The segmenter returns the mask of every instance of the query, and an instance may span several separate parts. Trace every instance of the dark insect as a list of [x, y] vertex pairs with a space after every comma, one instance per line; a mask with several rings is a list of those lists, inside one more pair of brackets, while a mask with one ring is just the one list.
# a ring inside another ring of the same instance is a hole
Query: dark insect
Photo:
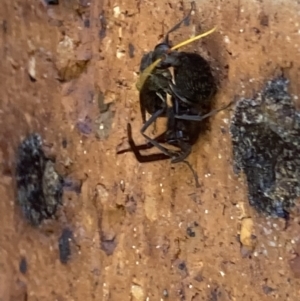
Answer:
[[[143, 123], [147, 122], [146, 121], [146, 111], [151, 115], [165, 107], [165, 103], [167, 100], [167, 92], [170, 92], [170, 88], [169, 86], [172, 81], [172, 75], [169, 69], [165, 66], [161, 68], [155, 68], [151, 73], [146, 79], [142, 86], [137, 88], [140, 90], [139, 98], [141, 113]], [[154, 50], [147, 53], [142, 57], [140, 64], [140, 74], [143, 74], [149, 66], [153, 64], [156, 60], [160, 59], [167, 53], [171, 52], [171, 45], [169, 39], [169, 34], [178, 29], [184, 23], [189, 19], [192, 12], [195, 8], [195, 3], [191, 2], [191, 11], [179, 22], [168, 31], [165, 36], [163, 42], [155, 46]], [[166, 112], [167, 111], [163, 110], [160, 117], [166, 116]]]
[[268, 82], [263, 90], [252, 99], [242, 99], [238, 101], [231, 124], [231, 132], [233, 143], [233, 152], [235, 163], [235, 170], [238, 172], [242, 171], [245, 173], [248, 185], [249, 200], [251, 205], [255, 207], [258, 211], [274, 217], [288, 218], [290, 210], [294, 204], [295, 200], [300, 197], [300, 113], [296, 111], [294, 104], [288, 92], [288, 81], [282, 76]]
[[54, 162], [51, 160], [46, 158], [42, 148], [42, 138], [37, 134], [31, 134], [23, 141], [19, 147], [17, 155], [16, 172], [16, 176], [18, 200], [24, 215], [32, 225], [37, 226], [45, 219], [54, 218], [58, 205], [62, 203], [62, 198], [63, 180], [61, 176], [57, 174], [54, 168]]
[[71, 247], [70, 243], [73, 239], [73, 233], [70, 229], [66, 228], [64, 229], [63, 230], [61, 236], [60, 236], [58, 241], [59, 247], [59, 254], [60, 260], [62, 264], [66, 264], [69, 260], [71, 256]]
[[[167, 34], [163, 43], [159, 44], [155, 47], [154, 51], [147, 54], [142, 58], [140, 71], [146, 70], [152, 64], [159, 59], [161, 60], [156, 66], [140, 88], [140, 104], [142, 119], [144, 124], [141, 130], [142, 135], [149, 141], [144, 145], [136, 146], [132, 138], [130, 123], [127, 126], [128, 137], [130, 149], [122, 150], [117, 153], [120, 154], [129, 151], [133, 151], [136, 157], [139, 162], [148, 162], [167, 159], [171, 159], [171, 163], [183, 162], [187, 164], [193, 172], [197, 183], [197, 176], [188, 162], [184, 161], [191, 152], [192, 146], [196, 143], [201, 131], [205, 127], [200, 122], [207, 118], [228, 107], [228, 105], [218, 110], [211, 111], [211, 105], [212, 99], [217, 91], [217, 87], [208, 62], [199, 55], [195, 53], [181, 52], [173, 51], [169, 43], [168, 34], [178, 28], [190, 14], [173, 27]], [[167, 128], [164, 133], [153, 139], [144, 134], [145, 130], [159, 117], [167, 117]], [[159, 149], [162, 153], [143, 156], [138, 151], [151, 148], [154, 146]], [[170, 146], [174, 146], [180, 150], [174, 151], [162, 146], [161, 143], [165, 143]], [[167, 103], [167, 94], [171, 95], [171, 107]], [[170, 67], [174, 68], [174, 79], [175, 83], [173, 83]], [[146, 122], [146, 111], [152, 115]]]

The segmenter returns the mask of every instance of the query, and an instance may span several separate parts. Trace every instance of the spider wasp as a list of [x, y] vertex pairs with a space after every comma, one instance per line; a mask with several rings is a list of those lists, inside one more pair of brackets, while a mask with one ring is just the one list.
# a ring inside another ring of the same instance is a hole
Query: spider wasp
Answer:
[[[169, 42], [169, 34], [181, 26], [182, 23], [189, 18], [194, 8], [194, 3], [192, 3], [192, 8], [188, 15], [167, 32], [163, 42], [155, 46], [154, 50], [144, 55], [141, 60], [140, 69], [141, 74], [136, 86], [139, 91], [140, 108], [142, 117], [143, 125], [140, 131], [149, 143], [141, 145], [136, 145], [132, 137], [132, 132], [130, 123], [127, 124], [127, 132], [130, 148], [118, 151], [117, 155], [130, 151], [134, 153], [136, 158], [140, 163], [171, 159], [171, 163], [183, 162], [193, 171], [197, 186], [199, 186], [197, 175], [189, 163], [185, 160], [191, 152], [193, 146], [197, 141], [203, 127], [201, 122], [205, 119], [230, 106], [231, 103], [219, 109], [211, 111], [211, 101], [217, 91], [217, 86], [208, 62], [198, 54], [194, 53], [176, 51], [177, 49], [194, 41], [208, 35], [213, 32], [215, 28], [203, 34], [197, 36], [172, 47]], [[161, 134], [153, 139], [146, 135], [145, 132], [149, 126], [153, 124], [158, 117], [167, 117], [167, 123], [166, 130]], [[153, 147], [159, 149], [161, 153], [146, 155], [141, 155], [140, 150], [145, 150]], [[161, 145], [166, 144], [175, 147], [180, 150], [171, 150]], [[173, 81], [173, 76], [168, 68], [173, 67], [175, 84]], [[171, 105], [168, 106], [167, 95], [171, 96]], [[149, 120], [145, 120], [147, 111], [151, 116]]]

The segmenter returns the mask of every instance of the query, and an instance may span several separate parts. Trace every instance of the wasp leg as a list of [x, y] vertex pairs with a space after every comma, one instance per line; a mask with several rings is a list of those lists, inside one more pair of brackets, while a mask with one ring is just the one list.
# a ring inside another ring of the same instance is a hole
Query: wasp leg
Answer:
[[[141, 149], [145, 149], [153, 147], [155, 145], [149, 144], [138, 146], [137, 147], [132, 137], [132, 131], [131, 126], [128, 122], [127, 126], [128, 140], [128, 141], [132, 151], [134, 154], [138, 162], [142, 163], [158, 161], [163, 160], [170, 159], [170, 156], [163, 153], [158, 154], [142, 155], [140, 154], [139, 150]], [[164, 135], [160, 135], [160, 136], [156, 138], [156, 139], [164, 141]]]
[[[150, 125], [156, 121], [156, 119], [164, 113], [167, 107], [167, 106], [166, 102], [164, 102], [165, 106], [161, 109], [154, 113], [149, 119], [143, 126], [140, 131], [143, 136], [144, 136], [146, 140], [152, 144], [157, 148], [164, 154], [170, 157], [170, 158], [177, 157], [177, 152], [171, 151], [159, 144], [156, 139], [152, 139], [144, 133]], [[162, 97], [158, 92], [157, 95], [163, 99]]]
[[182, 161], [182, 163], [185, 163], [189, 168], [193, 174], [195, 181], [197, 189], [198, 187], [199, 189], [200, 185], [197, 172], [196, 172], [188, 161]]
[[170, 89], [172, 94], [182, 101], [184, 103], [191, 105], [192, 105], [194, 104], [185, 97], [179, 94], [177, 91], [176, 85], [175, 85], [171, 82], [169, 83], [169, 87]]

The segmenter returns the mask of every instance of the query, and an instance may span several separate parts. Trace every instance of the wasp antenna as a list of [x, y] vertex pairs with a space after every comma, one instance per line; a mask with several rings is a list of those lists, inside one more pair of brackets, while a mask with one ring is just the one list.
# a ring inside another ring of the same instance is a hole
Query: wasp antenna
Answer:
[[171, 48], [171, 50], [176, 50], [193, 42], [204, 37], [209, 35], [215, 31], [217, 27], [215, 26], [214, 28], [204, 33], [197, 36], [191, 38], [187, 40], [182, 42]]
[[162, 59], [158, 59], [150, 65], [143, 71], [139, 77], [139, 78], [136, 84], [136, 89], [137, 87], [138, 91], [142, 91], [141, 90], [145, 82], [151, 73], [154, 69], [159, 63], [161, 60]]
[[175, 25], [167, 32], [163, 41], [163, 43], [167, 43], [165, 44], [169, 45], [169, 34], [178, 29], [179, 29], [182, 24], [183, 23], [187, 21], [190, 17], [192, 13], [195, 9], [196, 8], [195, 3], [195, 1], [192, 1], [191, 4], [191, 8], [188, 14], [179, 22]]

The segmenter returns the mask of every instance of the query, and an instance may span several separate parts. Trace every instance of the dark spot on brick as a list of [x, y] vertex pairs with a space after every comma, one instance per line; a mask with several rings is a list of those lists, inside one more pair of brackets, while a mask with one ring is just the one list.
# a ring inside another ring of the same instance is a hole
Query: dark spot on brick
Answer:
[[292, 271], [295, 278], [300, 278], [300, 258], [298, 255], [297, 257], [289, 261], [289, 265]]
[[59, 0], [46, 0], [46, 3], [49, 5], [58, 5], [59, 4]]
[[65, 178], [64, 180], [64, 184], [63, 185], [64, 189], [68, 191], [72, 191], [78, 194], [82, 193], [81, 192], [82, 184], [82, 180], [77, 180], [69, 178]]
[[83, 134], [88, 135], [92, 132], [93, 128], [92, 121], [92, 119], [88, 116], [87, 115], [83, 121], [78, 121], [76, 125], [78, 130]]
[[135, 56], [135, 48], [133, 44], [131, 43], [130, 42], [128, 46], [129, 52], [129, 57], [132, 58]]
[[65, 148], [67, 147], [67, 140], [68, 139], [64, 138], [62, 140], [62, 147]]
[[18, 202], [22, 209], [24, 215], [33, 226], [37, 226], [45, 219], [54, 218], [58, 205], [62, 205], [62, 194], [63, 180], [61, 176], [55, 172], [54, 161], [48, 159], [44, 153], [42, 139], [38, 134], [31, 134], [21, 143], [18, 149], [17, 156], [16, 171], [17, 193]]
[[112, 255], [117, 245], [116, 239], [115, 235], [113, 238], [109, 238], [109, 239], [104, 236], [106, 235], [102, 235], [101, 238], [101, 248], [106, 254], [108, 256]]
[[251, 99], [241, 99], [237, 103], [230, 129], [233, 143], [234, 167], [237, 172], [244, 172], [246, 176], [248, 187], [248, 196], [250, 204], [256, 209], [268, 216], [279, 217], [288, 219], [290, 210], [294, 206], [294, 202], [300, 197], [300, 151], [300, 116], [296, 111], [293, 101], [288, 91], [288, 85], [289, 81], [283, 77], [279, 77], [267, 82], [265, 86], [261, 92]]
[[258, 28], [254, 27], [253, 30], [254, 33], [256, 34], [260, 34], [260, 30]]
[[2, 25], [2, 29], [5, 34], [7, 33], [7, 21], [5, 20], [3, 20]]
[[178, 268], [181, 270], [186, 270], [186, 266], [185, 262], [182, 262], [178, 264]]
[[191, 227], [188, 227], [186, 231], [188, 236], [193, 237], [195, 237], [195, 233], [192, 229]]
[[59, 248], [59, 254], [60, 260], [62, 264], [66, 264], [69, 260], [71, 256], [71, 242], [73, 238], [73, 232], [68, 228], [64, 228], [61, 235], [58, 240]]
[[196, 282], [200, 282], [204, 281], [204, 278], [200, 272], [194, 277], [194, 280], [198, 281]]
[[209, 297], [209, 301], [218, 301], [221, 296], [222, 296], [222, 292], [220, 291], [218, 287], [211, 289], [210, 295]]
[[262, 290], [263, 288], [263, 292], [267, 295], [275, 291], [276, 290], [266, 285], [263, 285]]
[[27, 261], [25, 257], [22, 257], [19, 264], [19, 270], [22, 274], [26, 274], [27, 270]]
[[101, 29], [100, 28], [99, 34], [100, 40], [101, 40], [106, 37], [106, 32], [107, 24], [106, 19], [104, 13], [104, 11], [102, 11], [99, 17], [100, 21], [100, 25]]
[[90, 20], [89, 19], [85, 19], [84, 22], [84, 27], [89, 28], [90, 26]]
[[260, 24], [263, 26], [268, 26], [269, 24], [269, 18], [266, 14], [262, 13], [259, 15]]

